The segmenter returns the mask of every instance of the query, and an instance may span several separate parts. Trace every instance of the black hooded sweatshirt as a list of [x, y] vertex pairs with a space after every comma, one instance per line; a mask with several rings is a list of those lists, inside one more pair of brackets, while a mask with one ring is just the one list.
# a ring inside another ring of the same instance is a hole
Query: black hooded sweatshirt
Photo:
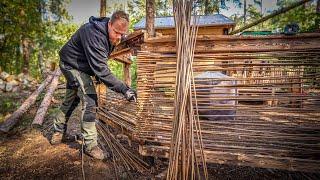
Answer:
[[108, 36], [108, 26], [109, 18], [97, 18], [93, 16], [89, 18], [89, 22], [83, 25], [73, 34], [71, 38], [62, 48], [59, 52], [60, 59], [65, 65], [83, 72], [91, 76], [95, 76], [103, 82], [107, 86], [112, 90], [124, 94], [129, 88], [121, 81], [116, 78], [111, 72], [106, 62], [114, 47], [110, 42]]

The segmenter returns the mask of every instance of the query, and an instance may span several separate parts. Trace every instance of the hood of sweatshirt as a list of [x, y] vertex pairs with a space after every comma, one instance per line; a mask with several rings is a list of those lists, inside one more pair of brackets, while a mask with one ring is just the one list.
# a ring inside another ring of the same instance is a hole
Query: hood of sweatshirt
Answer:
[[97, 17], [91, 16], [89, 19], [89, 23], [94, 25], [94, 27], [100, 31], [108, 37], [108, 25], [107, 25], [108, 23], [110, 18], [106, 17]]

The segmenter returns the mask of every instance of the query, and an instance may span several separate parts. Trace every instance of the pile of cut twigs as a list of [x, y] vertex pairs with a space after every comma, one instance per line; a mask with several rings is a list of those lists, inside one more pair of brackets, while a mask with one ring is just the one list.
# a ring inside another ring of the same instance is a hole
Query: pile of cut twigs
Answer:
[[[148, 169], [148, 164], [146, 163], [142, 160], [136, 155], [132, 152], [123, 146], [114, 136], [111, 132], [107, 124], [104, 123], [100, 121], [97, 121], [97, 130], [100, 136], [99, 142], [105, 143], [109, 148], [111, 152], [112, 160], [114, 164], [115, 173], [118, 178], [118, 172], [124, 170], [119, 168], [124, 168], [129, 174], [130, 175], [130, 172], [139, 171], [137, 172], [143, 173], [147, 171]], [[104, 151], [108, 151], [105, 148]]]

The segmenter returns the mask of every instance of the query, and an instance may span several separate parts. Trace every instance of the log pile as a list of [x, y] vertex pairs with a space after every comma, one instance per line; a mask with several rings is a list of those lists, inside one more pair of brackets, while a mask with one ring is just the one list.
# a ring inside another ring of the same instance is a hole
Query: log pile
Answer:
[[47, 97], [42, 101], [41, 105], [42, 105], [36, 115], [35, 122], [34, 124], [39, 124], [41, 125], [45, 114], [48, 108], [51, 103], [51, 98], [54, 91], [57, 86], [57, 82], [61, 74], [60, 68], [54, 71], [55, 72], [48, 73], [48, 75], [44, 82], [32, 93], [15, 112], [6, 118], [5, 119], [0, 125], [0, 131], [6, 133], [8, 133], [19, 121], [24, 113], [26, 113], [32, 105], [36, 102], [37, 98], [48, 85], [51, 84], [51, 85], [45, 97]]
[[37, 83], [37, 81], [33, 78], [22, 73], [21, 73], [18, 75], [11, 75], [4, 71], [2, 73], [0, 69], [0, 93], [3, 92], [18, 92], [23, 89], [28, 89], [36, 85]]

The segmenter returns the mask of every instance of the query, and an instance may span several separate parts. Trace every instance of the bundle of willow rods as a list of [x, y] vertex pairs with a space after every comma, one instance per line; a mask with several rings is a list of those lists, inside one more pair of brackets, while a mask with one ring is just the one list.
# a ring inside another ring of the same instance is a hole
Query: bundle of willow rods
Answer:
[[[197, 28], [196, 23], [191, 24], [193, 0], [176, 0], [173, 2], [174, 10], [174, 15], [176, 31], [177, 62], [176, 71], [175, 91], [174, 110], [174, 117], [173, 119], [170, 150], [169, 163], [167, 175], [167, 179], [201, 179], [201, 175], [199, 166], [200, 160], [197, 158], [200, 156], [202, 164], [204, 176], [207, 180], [207, 172], [203, 149], [201, 130], [198, 116], [194, 116], [197, 114], [197, 103], [195, 103], [196, 109], [194, 111], [194, 105], [191, 97], [197, 93], [191, 89], [195, 89], [191, 82], [194, 81], [192, 65], [197, 32]], [[198, 151], [201, 154], [197, 156]]]
[[[256, 37], [220, 36], [198, 36], [196, 44], [193, 66], [193, 71], [196, 77], [207, 72], [221, 72], [229, 77], [211, 77], [195, 80], [200, 121], [205, 153], [207, 162], [222, 163], [299, 171], [319, 172], [320, 154], [320, 148], [318, 144], [320, 140], [320, 112], [320, 43], [320, 33], [311, 33], [292, 36], [277, 35]], [[177, 57], [175, 53], [176, 43], [175, 37], [157, 37], [152, 39], [147, 39], [137, 56], [138, 78], [137, 82], [138, 94], [138, 100], [136, 136], [140, 139], [148, 142], [143, 148], [147, 154], [156, 155], [167, 155], [157, 152], [162, 151], [169, 152], [173, 127], [175, 88]], [[235, 111], [228, 120], [209, 120], [215, 118], [227, 118], [231, 115], [222, 113], [214, 114], [204, 114], [212, 111]], [[217, 93], [213, 90], [233, 90], [223, 93]], [[224, 101], [236, 103], [231, 104], [215, 103]], [[217, 82], [217, 84], [211, 84], [207, 82]]]
[[122, 133], [126, 134], [132, 138], [132, 136], [136, 130], [137, 117], [136, 115], [137, 111], [137, 107], [136, 103], [132, 102], [129, 102], [120, 94], [107, 89], [107, 91], [99, 94], [99, 101], [100, 105], [98, 111], [98, 113], [99, 119], [107, 123], [113, 127], [119, 129], [123, 131]]
[[141, 173], [146, 172], [148, 169], [148, 164], [146, 163], [142, 160], [136, 155], [132, 152], [127, 149], [119, 142], [117, 140], [114, 136], [110, 131], [108, 125], [105, 124], [100, 121], [97, 121], [97, 129], [101, 137], [100, 142], [106, 143], [110, 150], [114, 164], [116, 175], [118, 171], [119, 173], [119, 167], [122, 167], [129, 172], [132, 171], [137, 171]]

